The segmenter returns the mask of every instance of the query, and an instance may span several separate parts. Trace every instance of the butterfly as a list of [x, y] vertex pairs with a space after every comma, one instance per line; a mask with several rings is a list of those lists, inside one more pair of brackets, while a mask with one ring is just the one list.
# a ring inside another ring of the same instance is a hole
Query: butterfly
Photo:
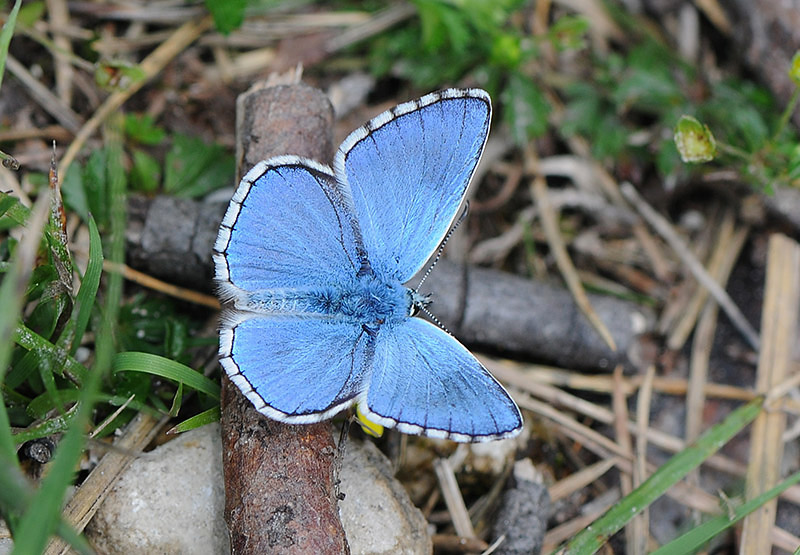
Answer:
[[299, 156], [278, 156], [259, 163], [243, 177], [225, 213], [214, 248], [215, 277], [221, 299], [233, 306], [221, 319], [219, 361], [231, 380], [264, 416], [291, 424], [318, 423], [354, 405], [369, 421], [407, 433], [465, 442], [491, 440], [515, 436], [522, 427], [521, 412], [505, 390], [463, 345], [441, 327], [415, 314], [428, 303], [427, 297], [404, 285], [419, 272], [443, 240], [458, 212], [487, 140], [491, 116], [491, 97], [481, 89], [445, 89], [393, 107], [352, 132], [337, 150], [332, 167]]

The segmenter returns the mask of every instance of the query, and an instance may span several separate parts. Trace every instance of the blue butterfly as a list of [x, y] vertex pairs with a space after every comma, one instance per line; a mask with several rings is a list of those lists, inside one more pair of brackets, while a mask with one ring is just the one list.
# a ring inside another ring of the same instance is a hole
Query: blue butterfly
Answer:
[[485, 441], [517, 435], [523, 422], [518, 408], [504, 389], [466, 348], [440, 327], [413, 315], [426, 304], [426, 297], [404, 285], [421, 269], [443, 239], [458, 212], [488, 137], [491, 112], [490, 95], [480, 89], [448, 89], [396, 106], [350, 134], [336, 152], [333, 168], [298, 156], [279, 156], [259, 163], [245, 175], [231, 201], [221, 225], [214, 249], [215, 270], [221, 298], [234, 306], [223, 318], [220, 335], [220, 360], [229, 377], [261, 413], [275, 420], [295, 424], [320, 422], [353, 405], [369, 420], [407, 433], [463, 441]]

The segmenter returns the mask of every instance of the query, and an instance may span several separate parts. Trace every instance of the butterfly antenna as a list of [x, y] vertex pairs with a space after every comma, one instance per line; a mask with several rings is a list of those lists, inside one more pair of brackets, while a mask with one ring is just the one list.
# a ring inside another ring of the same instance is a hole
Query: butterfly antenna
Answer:
[[448, 334], [453, 335], [445, 325], [429, 310], [424, 305], [420, 304], [421, 305], [417, 305], [417, 309], [422, 312], [437, 326]]
[[[418, 291], [421, 286], [430, 274], [435, 266], [438, 262], [448, 241], [466, 217], [469, 211], [469, 202], [467, 199], [464, 209], [459, 217], [440, 243], [435, 256], [424, 275], [423, 275], [414, 291]], [[432, 317], [432, 315], [426, 310], [422, 311]]]

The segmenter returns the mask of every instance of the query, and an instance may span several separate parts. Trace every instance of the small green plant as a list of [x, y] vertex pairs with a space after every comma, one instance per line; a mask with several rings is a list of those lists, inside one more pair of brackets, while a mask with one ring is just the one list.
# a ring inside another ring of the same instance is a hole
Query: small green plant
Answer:
[[[795, 99], [781, 117], [775, 111], [773, 99], [764, 89], [751, 82], [733, 78], [711, 79], [680, 59], [677, 54], [621, 10], [609, 12], [628, 38], [627, 44], [609, 52], [595, 52], [587, 39], [589, 24], [585, 18], [562, 13], [546, 31], [534, 36], [526, 26], [531, 19], [524, 3], [510, 0], [492, 3], [464, 0], [416, 0], [419, 19], [374, 39], [369, 48], [372, 71], [379, 76], [391, 75], [405, 79], [426, 90], [469, 77], [488, 89], [495, 100], [496, 108], [519, 144], [552, 130], [564, 138], [581, 137], [587, 140], [594, 157], [609, 166], [632, 163], [655, 170], [663, 177], [686, 171], [671, 135], [682, 115], [692, 116], [712, 130], [720, 151], [752, 184], [767, 190], [774, 181], [795, 184], [800, 176], [800, 151], [796, 134], [784, 124], [794, 110]], [[580, 52], [592, 65], [575, 62], [566, 67], [550, 66], [553, 53]], [[800, 62], [795, 61], [793, 75], [800, 75]]]
[[[59, 534], [81, 553], [89, 551], [84, 541], [61, 520], [60, 507], [86, 440], [86, 433], [125, 404], [125, 408], [99, 431], [99, 436], [111, 433], [139, 411], [179, 416], [185, 395], [195, 393], [188, 420], [177, 429], [184, 430], [212, 420], [218, 413], [219, 385], [188, 366], [196, 349], [216, 343], [216, 337], [198, 337], [196, 321], [176, 310], [170, 301], [140, 294], [125, 300], [120, 273], [104, 273], [104, 261], [123, 263], [128, 181], [124, 165], [122, 121], [114, 120], [106, 133], [106, 146], [92, 153], [84, 166], [75, 164], [65, 187], [66, 206], [81, 213], [89, 230], [88, 264], [79, 269], [69, 249], [62, 204], [54, 168], [41, 185], [35, 209], [26, 208], [19, 200], [0, 191], [0, 228], [6, 231], [0, 240], [0, 303], [4, 308], [0, 317], [0, 458], [0, 516], [9, 524], [19, 553], [40, 553], [53, 533]], [[16, 452], [17, 444], [55, 434], [63, 434], [47, 476], [35, 490], [23, 478]], [[152, 130], [144, 135], [157, 138]], [[76, 275], [79, 286], [72, 286]]]
[[[766, 192], [772, 192], [776, 183], [796, 187], [800, 186], [800, 141], [795, 133], [788, 125], [791, 116], [795, 113], [800, 96], [800, 51], [793, 58], [788, 74], [796, 87], [789, 102], [778, 119], [774, 121], [768, 121], [746, 109], [732, 111], [727, 119], [721, 117], [712, 119], [723, 131], [727, 130], [723, 122], [728, 121], [740, 122], [743, 134], [730, 134], [726, 142], [717, 142], [708, 126], [689, 116], [682, 116], [675, 133], [675, 143], [685, 162], [709, 162], [715, 159], [733, 166], [747, 179]], [[701, 141], [711, 141], [715, 147], [697, 159], [690, 154], [691, 145], [686, 141], [691, 138], [687, 132], [690, 127], [694, 128], [696, 137]]]

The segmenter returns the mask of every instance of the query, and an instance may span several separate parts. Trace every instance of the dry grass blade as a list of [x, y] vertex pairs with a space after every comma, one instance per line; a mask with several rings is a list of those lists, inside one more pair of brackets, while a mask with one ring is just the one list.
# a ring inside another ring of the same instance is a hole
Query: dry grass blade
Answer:
[[447, 460], [440, 458], [434, 461], [434, 469], [447, 507], [457, 535], [462, 537], [475, 538], [475, 532], [467, 510], [466, 505], [460, 491], [455, 475], [451, 466]]
[[[612, 411], [542, 382], [538, 382], [531, 377], [511, 367], [510, 363], [502, 364], [483, 358], [482, 360], [494, 375], [506, 383], [535, 395], [547, 403], [531, 404], [528, 399], [515, 395], [515, 399], [520, 400], [520, 405], [535, 410], [540, 407], [545, 411], [540, 414], [557, 421], [570, 419], [559, 411], [556, 408], [564, 408], [581, 414], [608, 425], [613, 424], [614, 416]], [[655, 446], [672, 453], [676, 453], [686, 448], [687, 444], [684, 440], [650, 427], [646, 430], [647, 440]], [[742, 464], [718, 453], [708, 458], [704, 463], [707, 467], [736, 476], [744, 476], [747, 468]], [[782, 494], [782, 498], [796, 502], [800, 501], [800, 487], [792, 487]], [[639, 433], [636, 422], [627, 422], [628, 429], [634, 433]], [[565, 426], [565, 433], [568, 428], [580, 431], [584, 427], [576, 422], [571, 426]], [[605, 458], [609, 455], [606, 450], [598, 453]], [[558, 418], [551, 418], [550, 414], [557, 414]], [[619, 455], [624, 458], [625, 454], [620, 451]], [[654, 378], [653, 384], [658, 383]]]
[[[508, 380], [512, 383], [523, 384], [519, 387], [527, 388], [531, 384], [541, 384], [597, 393], [611, 393], [617, 386], [610, 375], [587, 375], [581, 372], [539, 365], [525, 365], [509, 361], [493, 359], [485, 357], [480, 357], [483, 363], [504, 381]], [[725, 384], [706, 383], [703, 389], [706, 397], [744, 401], [751, 401], [757, 394], [749, 389]], [[668, 395], [685, 395], [688, 388], [688, 380], [680, 378], [661, 378], [655, 377], [653, 383], [654, 390]], [[622, 378], [621, 386], [626, 395], [630, 395], [641, 386], [644, 378], [638, 375]], [[784, 405], [787, 410], [796, 411], [800, 410], [800, 403], [793, 403], [789, 400], [785, 400]]]
[[759, 338], [756, 332], [727, 293], [708, 273], [703, 266], [691, 252], [666, 219], [660, 215], [641, 198], [635, 188], [630, 183], [623, 183], [620, 188], [623, 195], [637, 210], [642, 216], [664, 239], [672, 248], [698, 280], [716, 300], [726, 313], [736, 327], [755, 350], [759, 350]]
[[725, 10], [721, 6], [717, 0], [695, 0], [696, 5], [721, 32], [728, 34], [732, 32], [732, 25]]
[[[765, 297], [762, 314], [762, 329], [763, 347], [760, 353], [756, 382], [757, 391], [766, 392], [785, 381], [789, 374], [797, 336], [798, 310], [800, 303], [800, 284], [796, 278], [800, 273], [800, 245], [785, 236], [775, 234], [770, 237], [767, 265]], [[749, 500], [778, 484], [783, 452], [782, 436], [786, 423], [786, 415], [780, 411], [764, 411], [754, 422], [751, 433], [749, 463], [746, 479], [746, 495]], [[740, 548], [742, 553], [769, 553], [770, 533], [775, 523], [777, 499], [773, 499], [745, 518]]]
[[553, 208], [550, 204], [547, 191], [547, 187], [544, 178], [538, 175], [533, 179], [532, 193], [538, 207], [543, 229], [559, 269], [577, 305], [612, 351], [616, 351], [616, 344], [609, 330], [599, 317], [591, 305], [576, 270], [570, 259], [558, 228]]
[[[617, 366], [613, 373], [613, 377], [615, 386], [612, 393], [612, 408], [614, 415], [614, 426], [616, 438], [622, 449], [628, 453], [628, 458], [633, 459], [634, 457], [630, 432], [627, 427], [629, 417], [626, 397], [622, 388], [622, 366]], [[624, 530], [626, 547], [626, 552], [632, 555], [640, 555], [641, 551], [638, 546], [641, 545], [641, 539], [646, 532], [639, 517], [635, 517]], [[620, 472], [620, 489], [623, 496], [629, 495], [634, 489], [634, 477], [631, 473]]]
[[47, 0], [47, 9], [50, 20], [50, 24], [54, 34], [53, 41], [57, 49], [53, 52], [54, 58], [56, 85], [58, 96], [66, 106], [70, 106], [72, 102], [72, 84], [74, 71], [67, 54], [72, 52], [71, 42], [62, 30], [69, 26], [69, 14], [66, 0]]
[[[637, 400], [636, 413], [636, 446], [634, 463], [633, 482], [634, 488], [638, 488], [648, 478], [647, 463], [646, 457], [648, 446], [647, 432], [649, 428], [649, 419], [653, 389], [653, 382], [655, 375], [655, 366], [650, 365], [647, 369]], [[643, 555], [648, 551], [650, 524], [649, 509], [645, 508], [642, 512], [633, 519], [631, 524], [636, 531], [638, 540], [633, 547], [636, 553]]]
[[589, 485], [599, 479], [615, 466], [619, 466], [623, 459], [616, 457], [602, 459], [597, 462], [582, 469], [557, 482], [548, 488], [548, 492], [552, 502], [565, 498], [571, 494]]
[[[715, 247], [708, 264], [708, 272], [719, 285], [724, 288], [736, 261], [745, 243], [749, 230], [745, 227], [734, 229], [734, 215], [732, 211], [728, 211], [722, 221], [715, 243]], [[709, 294], [706, 288], [698, 288], [689, 302], [688, 307], [683, 310], [683, 316], [675, 326], [667, 339], [667, 348], [680, 351], [695, 325], [698, 316], [706, 303]]]
[[220, 309], [219, 300], [215, 297], [168, 283], [131, 268], [125, 264], [115, 263], [104, 259], [102, 268], [106, 271], [121, 274], [126, 279], [134, 282], [142, 286], [185, 301], [215, 309]]
[[[43, 85], [17, 60], [13, 56], [9, 55], [6, 62], [9, 71], [26, 86], [31, 95], [40, 105], [45, 110], [65, 128], [74, 133], [78, 132], [81, 126], [81, 118], [67, 105], [58, 97]], [[62, 164], [63, 175], [66, 175], [66, 169]]]
[[411, 3], [407, 4], [403, 3], [388, 8], [376, 14], [364, 23], [352, 27], [344, 32], [340, 33], [326, 44], [325, 48], [328, 53], [333, 53], [353, 44], [375, 35], [387, 29], [416, 14], [417, 8]]

